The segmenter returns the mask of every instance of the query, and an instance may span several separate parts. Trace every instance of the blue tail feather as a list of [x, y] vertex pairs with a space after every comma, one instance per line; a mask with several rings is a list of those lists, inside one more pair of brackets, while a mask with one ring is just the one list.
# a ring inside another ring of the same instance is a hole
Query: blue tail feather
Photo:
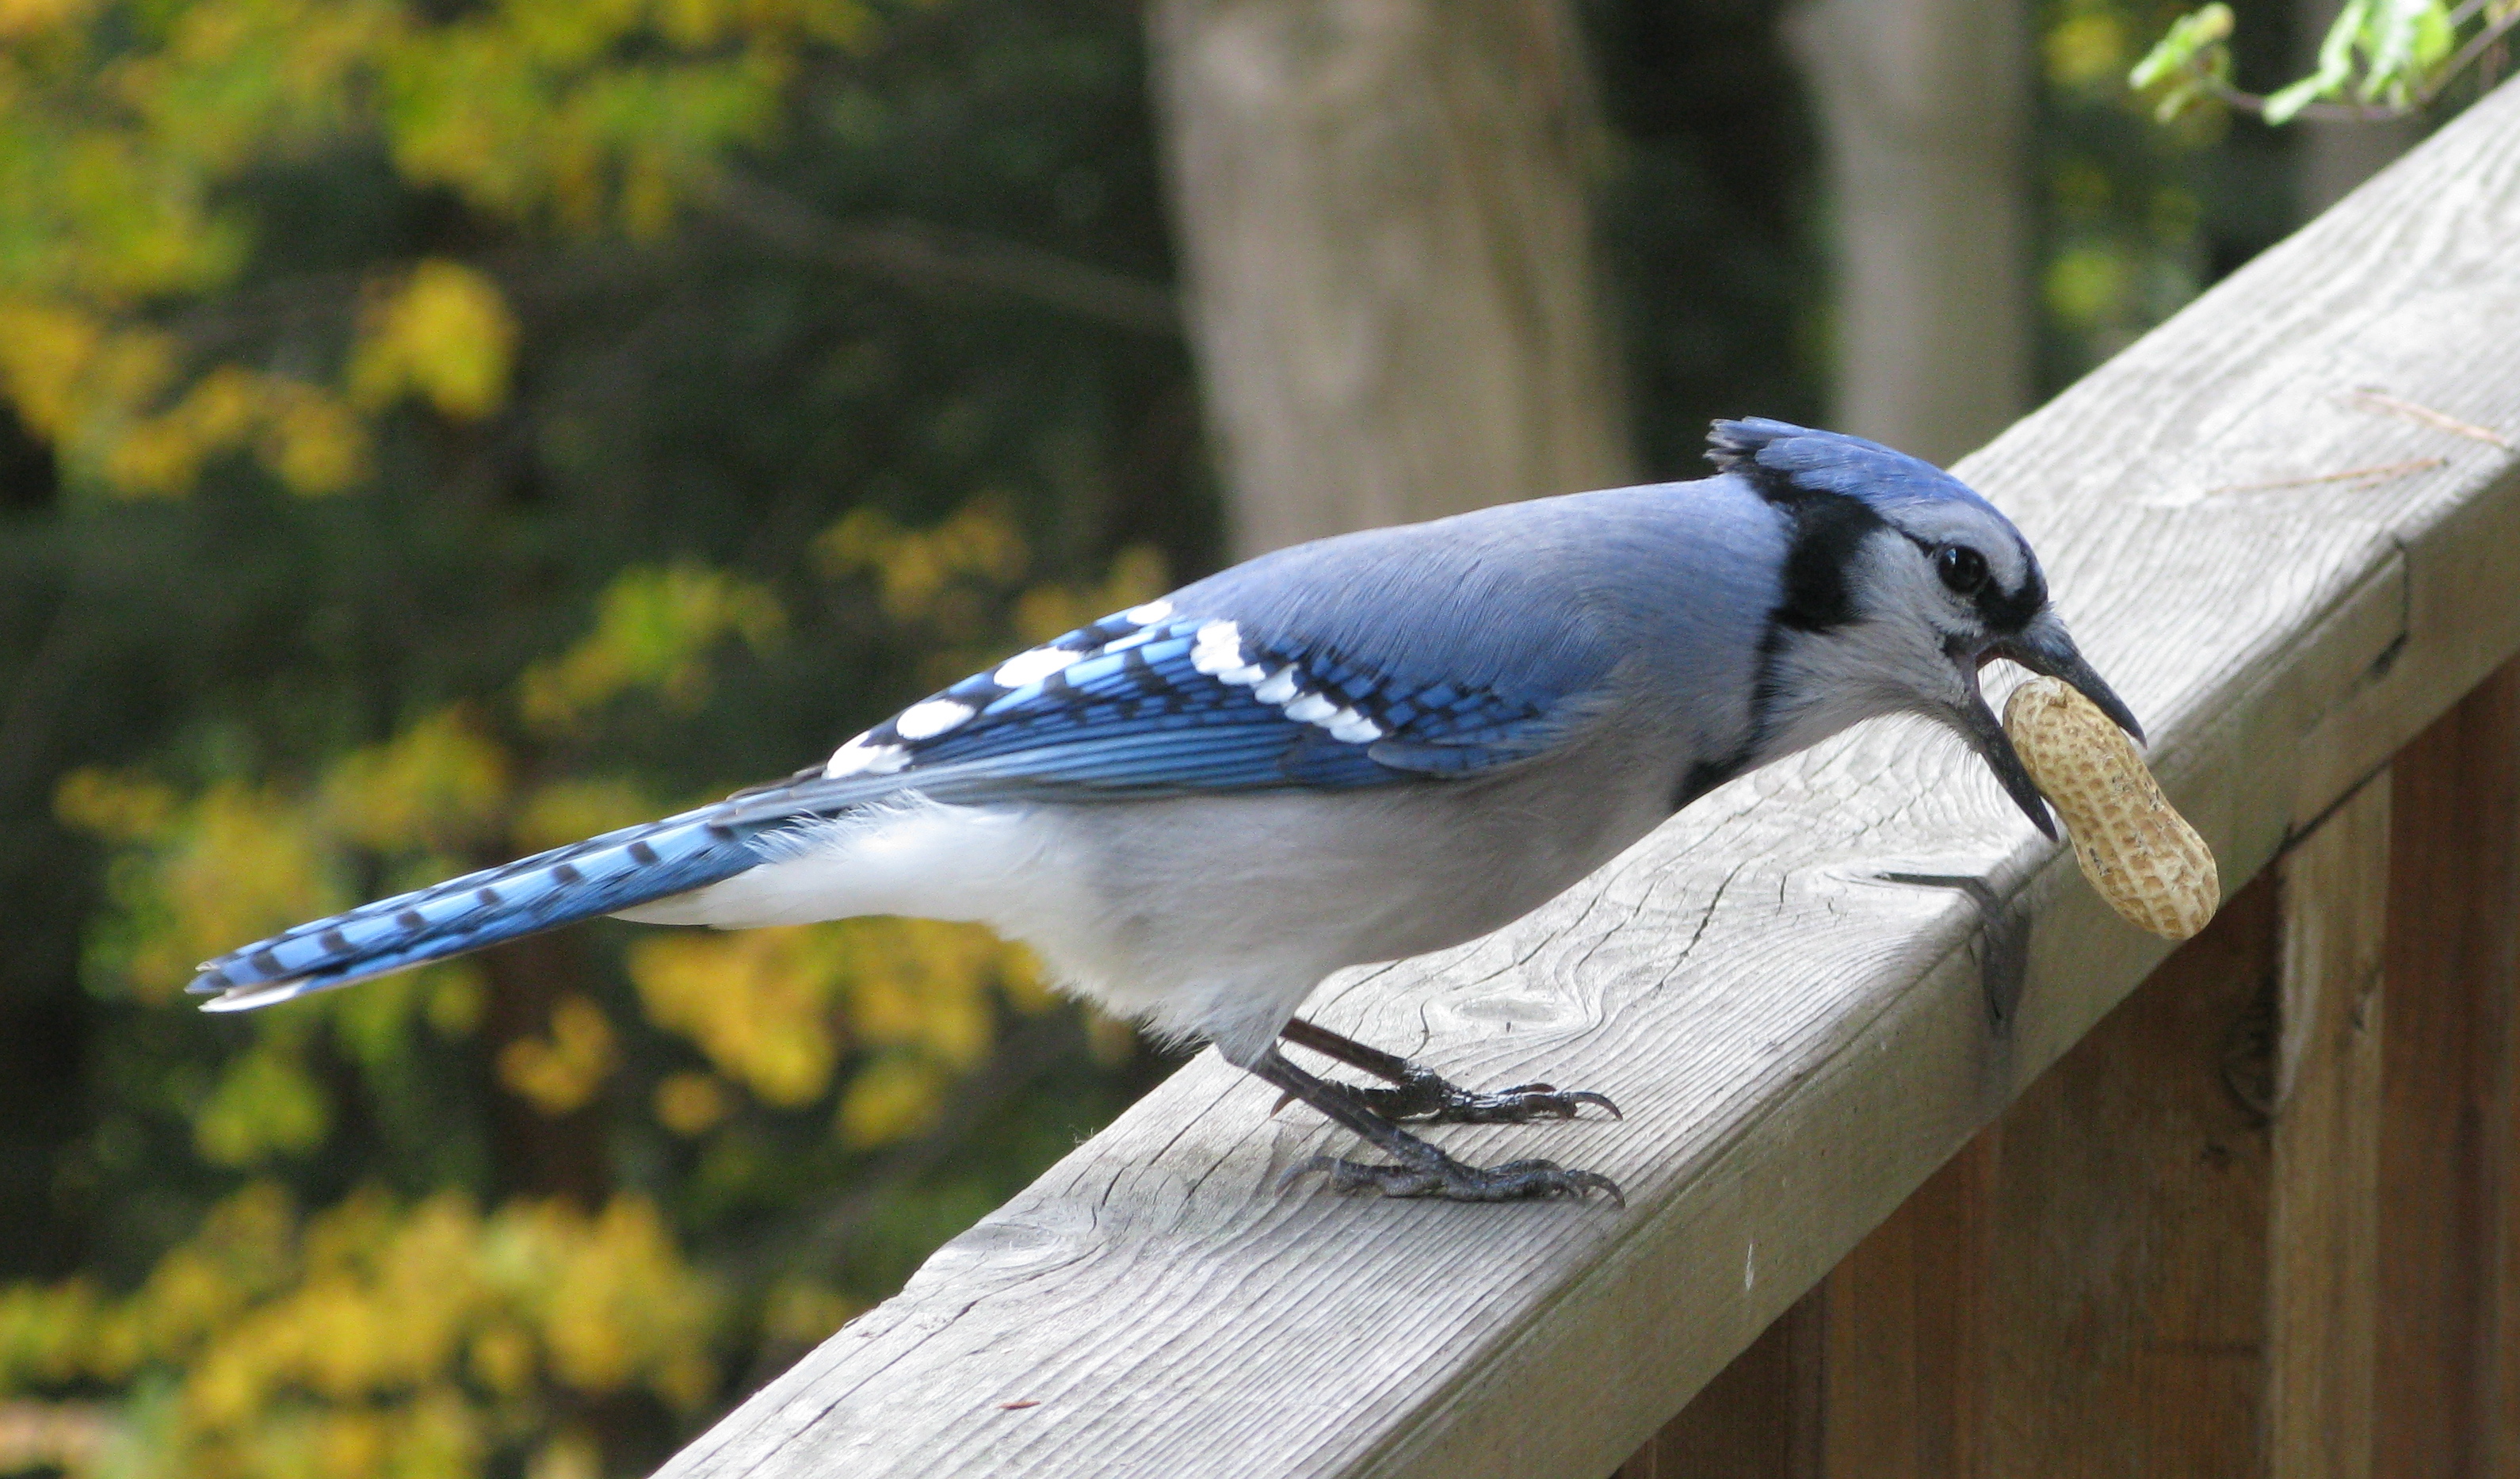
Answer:
[[798, 821], [851, 810], [906, 788], [910, 778], [870, 776], [831, 782], [810, 771], [784, 783], [748, 790], [725, 802], [605, 834], [306, 923], [204, 963], [188, 990], [215, 996], [203, 1009], [221, 1011], [248, 1009], [349, 984], [704, 886], [747, 871], [765, 861], [755, 841]]
[[746, 871], [761, 860], [747, 844], [764, 827], [726, 827], [708, 809], [607, 834], [301, 925], [204, 964], [189, 991], [221, 994], [208, 1010], [244, 1009], [343, 985], [705, 885]]

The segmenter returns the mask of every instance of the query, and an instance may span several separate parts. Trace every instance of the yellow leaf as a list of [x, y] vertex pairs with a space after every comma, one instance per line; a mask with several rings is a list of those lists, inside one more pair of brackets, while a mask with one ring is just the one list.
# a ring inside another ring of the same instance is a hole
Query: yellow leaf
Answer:
[[17, 41], [46, 30], [67, 28], [83, 21], [97, 6], [100, 0], [0, 0], [0, 39]]
[[450, 419], [476, 420], [496, 410], [506, 399], [517, 330], [496, 284], [476, 270], [451, 259], [431, 258], [420, 262], [400, 285], [380, 294], [348, 371], [348, 382], [358, 402], [375, 409], [406, 393], [418, 393]]
[[756, 650], [766, 648], [784, 626], [784, 614], [766, 586], [730, 573], [686, 564], [629, 569], [614, 578], [599, 603], [595, 631], [560, 659], [535, 665], [518, 682], [518, 706], [529, 721], [545, 728], [564, 728], [619, 695], [637, 689], [655, 691], [683, 707], [696, 703], [705, 691], [705, 658], [726, 637], [739, 636]]
[[734, 1106], [724, 1085], [711, 1074], [680, 1071], [660, 1080], [654, 1094], [654, 1111], [658, 1121], [676, 1134], [689, 1138], [699, 1136], [723, 1121]]
[[525, 1479], [604, 1479], [600, 1453], [594, 1443], [583, 1434], [565, 1433], [544, 1444], [525, 1467]]
[[1159, 550], [1141, 545], [1124, 548], [1114, 558], [1105, 578], [1098, 585], [1078, 586], [1053, 583], [1034, 586], [1017, 599], [1015, 613], [1016, 636], [1028, 644], [1038, 644], [1087, 624], [1106, 614], [1151, 600], [1168, 588], [1166, 563]]
[[705, 1399], [713, 1373], [693, 1352], [705, 1349], [723, 1302], [714, 1285], [685, 1266], [651, 1202], [627, 1194], [614, 1198], [583, 1237], [567, 1243], [546, 1308], [545, 1339], [557, 1376], [579, 1391], [599, 1395], [615, 1391], [640, 1378], [673, 1405], [687, 1409]]
[[830, 575], [868, 574], [876, 580], [884, 611], [897, 622], [931, 621], [950, 611], [949, 597], [971, 584], [1003, 589], [1019, 577], [1030, 557], [1004, 499], [986, 496], [976, 499], [940, 523], [923, 530], [904, 529], [875, 508], [854, 509], [816, 539], [813, 549], [821, 567]]
[[692, 1039], [717, 1067], [772, 1105], [792, 1106], [814, 1101], [827, 1088], [838, 1053], [831, 1016], [840, 969], [839, 941], [828, 927], [802, 926], [752, 930], [727, 935], [665, 935], [640, 940], [629, 953], [629, 969], [652, 1022]]
[[458, 704], [422, 719], [385, 743], [352, 751], [335, 762], [321, 784], [325, 813], [335, 831], [363, 846], [387, 853], [423, 847], [459, 848], [486, 837], [508, 796], [507, 757], [502, 749], [479, 732], [471, 715]]
[[932, 1122], [942, 1100], [944, 1077], [935, 1066], [909, 1054], [895, 1053], [879, 1057], [857, 1075], [844, 1094], [837, 1118], [841, 1141], [856, 1148], [892, 1143], [918, 1133]]
[[329, 1108], [323, 1094], [291, 1049], [267, 1041], [229, 1062], [211, 1098], [197, 1116], [194, 1124], [196, 1146], [211, 1164], [241, 1167], [275, 1155], [300, 1153], [320, 1143], [329, 1129]]
[[501, 1082], [548, 1115], [564, 1115], [590, 1102], [614, 1065], [614, 1034], [603, 1011], [584, 996], [573, 995], [562, 998], [553, 1008], [550, 1039], [518, 1039], [504, 1047], [497, 1065]]
[[72, 771], [56, 786], [55, 814], [66, 826], [109, 840], [125, 843], [154, 841], [165, 833], [178, 814], [179, 800], [171, 787], [134, 776], [90, 767]]
[[816, 1343], [831, 1335], [858, 1312], [860, 1306], [830, 1285], [813, 1279], [788, 1278], [772, 1289], [766, 1301], [763, 1316], [763, 1333], [774, 1340], [799, 1345]]
[[259, 453], [292, 492], [312, 496], [341, 491], [369, 474], [368, 434], [353, 414], [338, 401], [309, 387], [285, 386], [274, 391]]
[[2048, 80], [2060, 88], [2088, 88], [2114, 81], [2129, 64], [2125, 20], [2114, 11], [2089, 10], [2072, 15], [2049, 29], [2044, 43]]
[[[114, 859], [107, 877], [114, 908], [92, 935], [86, 955], [89, 980], [101, 990], [129, 991], [151, 1000], [169, 998], [190, 980], [197, 963], [227, 949], [342, 907], [345, 901], [333, 857], [321, 845], [321, 829], [283, 797], [226, 781], [179, 809], [142, 848]], [[94, 803], [86, 789], [73, 789], [67, 800], [72, 807]]]

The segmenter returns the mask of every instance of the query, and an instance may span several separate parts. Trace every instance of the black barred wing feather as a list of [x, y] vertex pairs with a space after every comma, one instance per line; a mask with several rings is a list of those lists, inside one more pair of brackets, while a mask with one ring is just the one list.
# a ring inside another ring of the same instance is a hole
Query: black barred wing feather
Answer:
[[[1327, 646], [1271, 640], [1229, 619], [1177, 616], [1159, 602], [1079, 629], [917, 703], [842, 746], [823, 775], [832, 782], [883, 773], [942, 798], [1019, 785], [1145, 793], [1300, 787], [1342, 788], [1482, 771], [1546, 750], [1588, 709], [1578, 695], [1510, 692], [1379, 672], [1369, 661]], [[802, 776], [790, 794], [813, 791], [815, 781]], [[760, 802], [779, 805], [776, 789]]]

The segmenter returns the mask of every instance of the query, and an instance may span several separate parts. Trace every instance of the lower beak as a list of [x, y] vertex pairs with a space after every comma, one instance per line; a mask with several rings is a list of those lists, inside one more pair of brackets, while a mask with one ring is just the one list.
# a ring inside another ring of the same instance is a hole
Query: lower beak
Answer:
[[2033, 824], [2052, 841], [2058, 834], [2045, 801], [2002, 725], [1981, 695], [1975, 664], [1962, 658], [1967, 684], [1967, 697], [1945, 711], [1945, 716], [1993, 771], [1997, 779]]
[[[2056, 678], [2078, 690], [2124, 731], [2140, 742], [2143, 735], [2132, 712], [2082, 656], [2059, 619], [2045, 611], [2019, 633], [1997, 641], [1979, 657], [2002, 656], [2042, 676]], [[1947, 716], [1986, 763], [2011, 797], [2043, 833], [2054, 839], [2056, 830], [2046, 804], [2001, 724], [1980, 695], [1975, 663], [1963, 658], [1969, 694]]]

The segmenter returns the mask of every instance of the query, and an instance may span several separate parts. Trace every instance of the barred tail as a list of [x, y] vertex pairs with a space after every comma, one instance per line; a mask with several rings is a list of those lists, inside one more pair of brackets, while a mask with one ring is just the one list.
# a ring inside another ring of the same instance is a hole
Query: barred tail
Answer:
[[359, 981], [709, 884], [746, 871], [762, 861], [748, 843], [770, 826], [759, 821], [731, 823], [716, 806], [609, 833], [298, 926], [204, 964], [189, 991], [216, 996], [203, 1009], [221, 1011], [249, 1009]]

